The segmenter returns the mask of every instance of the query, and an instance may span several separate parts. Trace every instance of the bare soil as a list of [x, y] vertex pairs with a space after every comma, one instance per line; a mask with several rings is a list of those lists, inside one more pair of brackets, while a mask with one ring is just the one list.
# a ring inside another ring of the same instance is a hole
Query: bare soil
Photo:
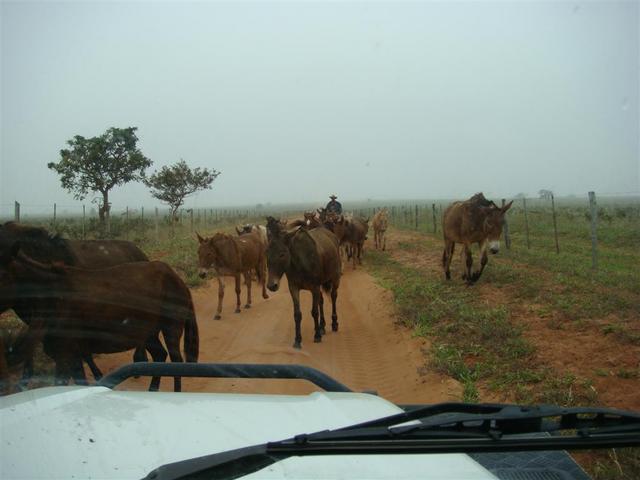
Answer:
[[[330, 332], [330, 300], [325, 296], [325, 313], [328, 320], [327, 333], [320, 343], [313, 343], [313, 320], [311, 316], [311, 294], [303, 291], [301, 299], [303, 313], [302, 328], [302, 350], [293, 349], [294, 327], [292, 305], [286, 282], [266, 300], [255, 294], [258, 285], [254, 283], [254, 302], [252, 307], [235, 315], [235, 293], [227, 281], [222, 320], [213, 320], [217, 299], [217, 281], [209, 281], [206, 286], [192, 290], [200, 332], [200, 362], [247, 363], [278, 363], [306, 365], [321, 370], [356, 391], [373, 390], [383, 397], [395, 403], [430, 403], [460, 399], [461, 385], [449, 377], [425, 370], [424, 348], [429, 348], [426, 340], [412, 337], [411, 332], [395, 322], [391, 294], [375, 283], [374, 279], [361, 267], [354, 271], [349, 264], [345, 269], [338, 295], [338, 310], [339, 332]], [[317, 389], [307, 382], [295, 380], [243, 380], [183, 379], [183, 391], [240, 392], [305, 394]], [[105, 373], [131, 361], [131, 351], [119, 354], [97, 356], [96, 362]], [[132, 379], [123, 384], [122, 389], [146, 389], [149, 379]], [[172, 380], [163, 380], [161, 390], [171, 390]], [[244, 304], [245, 293], [243, 288], [242, 299]]]

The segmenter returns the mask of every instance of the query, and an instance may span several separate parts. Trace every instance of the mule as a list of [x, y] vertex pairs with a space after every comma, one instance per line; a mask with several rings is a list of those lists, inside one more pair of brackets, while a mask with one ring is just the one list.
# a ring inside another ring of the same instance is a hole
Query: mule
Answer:
[[320, 342], [325, 331], [325, 325], [322, 289], [330, 293], [332, 304], [332, 330], [337, 332], [339, 327], [336, 306], [337, 296], [341, 275], [341, 262], [338, 250], [338, 238], [326, 228], [309, 229], [301, 227], [286, 231], [274, 217], [267, 217], [267, 229], [269, 236], [269, 245], [267, 250], [268, 268], [268, 289], [274, 292], [278, 291], [282, 276], [286, 275], [293, 306], [295, 330], [294, 348], [300, 349], [302, 340], [301, 333], [301, 321], [302, 317], [299, 298], [300, 290], [309, 290], [312, 294], [312, 309], [311, 314], [314, 320], [314, 342]]
[[208, 272], [213, 270], [218, 280], [219, 287], [218, 292], [218, 305], [214, 319], [221, 319], [222, 307], [225, 287], [224, 276], [233, 276], [235, 280], [235, 289], [237, 301], [235, 313], [240, 313], [241, 296], [241, 276], [244, 276], [247, 292], [247, 301], [244, 308], [251, 308], [251, 271], [255, 270], [262, 288], [262, 295], [265, 300], [269, 297], [266, 291], [266, 249], [256, 231], [237, 237], [223, 233], [216, 233], [212, 238], [203, 238], [196, 232], [199, 243], [198, 254], [199, 272], [200, 278], [205, 278]]
[[[44, 350], [56, 363], [56, 384], [66, 384], [70, 377], [78, 384], [87, 384], [81, 361], [83, 357], [96, 353], [113, 353], [147, 346], [155, 362], [163, 362], [167, 354], [157, 338], [162, 331], [171, 361], [183, 362], [178, 342], [184, 331], [184, 350], [188, 362], [197, 362], [199, 350], [198, 329], [190, 291], [179, 276], [164, 262], [139, 262], [123, 264], [104, 269], [90, 270], [58, 264], [42, 264], [19, 252], [21, 246], [17, 243], [0, 258], [0, 309], [13, 308], [17, 313], [26, 309], [31, 309], [42, 324]], [[153, 377], [149, 390], [158, 390], [160, 377]], [[181, 391], [181, 378], [174, 377], [174, 390]]]
[[[450, 272], [450, 266], [456, 243], [464, 245], [465, 267], [462, 278], [470, 285], [476, 282], [480, 277], [488, 261], [487, 249], [493, 254], [499, 253], [501, 235], [506, 213], [512, 205], [513, 200], [502, 207], [498, 207], [494, 202], [486, 199], [481, 192], [464, 201], [454, 202], [446, 208], [443, 217], [443, 227], [444, 247], [442, 261], [445, 277], [448, 281], [451, 277]], [[473, 260], [470, 246], [476, 242], [480, 249], [480, 269], [472, 272]]]
[[307, 228], [315, 228], [319, 227], [323, 224], [317, 217], [315, 212], [311, 211], [303, 212], [303, 219], [299, 220], [295, 220], [291, 222], [290, 227], [297, 227], [301, 226]]
[[[56, 235], [50, 234], [45, 228], [29, 226], [12, 222], [7, 222], [0, 226], [0, 255], [8, 249], [16, 242], [20, 242], [21, 249], [25, 254], [38, 261], [45, 263], [62, 262], [67, 265], [91, 269], [98, 269], [131, 262], [148, 261], [148, 257], [133, 242], [114, 240], [68, 240]], [[22, 358], [24, 362], [24, 367], [22, 383], [26, 384], [33, 374], [33, 353], [41, 332], [29, 328], [26, 335], [21, 338]], [[33, 313], [28, 309], [17, 315], [28, 325], [36, 324], [41, 320], [33, 318]], [[90, 355], [84, 358], [96, 380], [100, 379], [102, 374]], [[134, 361], [146, 361], [146, 355], [143, 349], [136, 349], [134, 356]]]
[[262, 225], [252, 224], [246, 224], [240, 227], [236, 226], [236, 232], [239, 236], [251, 233], [256, 232], [264, 245], [266, 249], [268, 243], [266, 227]]
[[346, 226], [345, 241], [348, 245], [347, 252], [347, 258], [353, 260], [353, 268], [356, 269], [356, 262], [362, 265], [362, 261], [361, 257], [365, 240], [366, 240], [369, 226], [368, 225], [369, 218], [364, 219], [355, 216], [350, 220], [345, 220]]
[[386, 250], [386, 231], [388, 227], [388, 213], [386, 208], [383, 208], [375, 213], [372, 220], [372, 225], [374, 232], [374, 240], [375, 248], [384, 251]]

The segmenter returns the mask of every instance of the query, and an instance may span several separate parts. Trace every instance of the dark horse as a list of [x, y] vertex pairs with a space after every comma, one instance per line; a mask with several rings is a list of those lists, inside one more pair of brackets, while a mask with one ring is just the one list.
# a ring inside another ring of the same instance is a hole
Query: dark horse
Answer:
[[[164, 362], [166, 354], [157, 335], [162, 332], [172, 362], [183, 362], [179, 346], [180, 338], [184, 330], [184, 346], [187, 362], [197, 362], [199, 346], [198, 330], [190, 291], [178, 275], [167, 265], [161, 262], [139, 262], [123, 264], [104, 269], [90, 270], [66, 266], [62, 264], [42, 264], [21, 253], [19, 243], [15, 243], [0, 259], [0, 310], [29, 308], [36, 318], [45, 319], [42, 326], [44, 334], [43, 343], [45, 352], [56, 362], [56, 384], [65, 384], [71, 376], [77, 384], [85, 384], [86, 380], [81, 359], [94, 353], [112, 353], [147, 346], [155, 362]], [[150, 390], [158, 390], [160, 377], [153, 377]], [[174, 390], [179, 391], [181, 387], [180, 377], [174, 379]]]
[[[486, 199], [482, 193], [478, 193], [466, 201], [453, 203], [445, 210], [443, 218], [444, 249], [442, 260], [446, 278], [450, 280], [450, 265], [456, 243], [464, 244], [465, 262], [466, 269], [463, 278], [468, 284], [472, 284], [479, 279], [488, 261], [487, 248], [495, 255], [499, 250], [499, 242], [503, 227], [505, 214], [514, 202], [507, 203], [504, 207], [500, 208], [492, 201]], [[471, 246], [474, 242], [480, 246], [481, 264], [479, 271], [472, 272], [473, 260], [471, 252]]]
[[269, 239], [267, 252], [268, 270], [268, 288], [274, 292], [278, 290], [281, 277], [286, 274], [294, 309], [295, 335], [294, 348], [301, 348], [301, 334], [300, 329], [302, 316], [300, 308], [299, 294], [300, 290], [310, 290], [313, 297], [312, 313], [315, 329], [314, 342], [320, 342], [325, 329], [325, 325], [321, 287], [331, 294], [332, 306], [332, 331], [338, 331], [336, 307], [337, 292], [339, 287], [341, 274], [341, 262], [338, 250], [338, 240], [334, 234], [324, 227], [310, 229], [299, 227], [290, 231], [284, 230], [281, 223], [272, 217], [267, 217], [267, 228]]
[[[6, 254], [11, 246], [19, 241], [22, 252], [41, 263], [51, 263], [60, 262], [67, 265], [90, 269], [104, 268], [124, 263], [143, 261], [148, 261], [147, 256], [134, 244], [128, 241], [106, 240], [68, 240], [57, 235], [53, 235], [43, 228], [27, 226], [13, 222], [8, 222], [0, 226], [0, 255]], [[27, 382], [33, 373], [33, 350], [42, 333], [37, 326], [44, 320], [33, 317], [35, 312], [27, 305], [15, 312], [30, 328], [27, 335], [20, 336], [20, 344], [12, 346], [14, 351], [21, 351], [19, 356], [24, 362], [24, 371], [23, 382]], [[89, 366], [95, 378], [99, 379], [102, 374], [90, 355], [84, 359]], [[147, 359], [143, 349], [137, 349], [134, 357], [134, 361], [142, 361]]]

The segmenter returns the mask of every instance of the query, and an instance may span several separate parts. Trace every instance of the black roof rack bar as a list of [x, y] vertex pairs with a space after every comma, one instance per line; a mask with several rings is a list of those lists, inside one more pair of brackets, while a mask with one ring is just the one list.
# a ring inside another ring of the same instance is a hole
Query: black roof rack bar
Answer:
[[169, 376], [215, 378], [241, 378], [264, 379], [301, 379], [306, 380], [329, 392], [351, 392], [352, 390], [320, 371], [307, 366], [284, 364], [238, 364], [216, 363], [181, 363], [147, 362], [138, 362], [125, 365], [103, 377], [96, 385], [113, 388], [127, 379], [136, 376], [159, 376], [164, 377]]

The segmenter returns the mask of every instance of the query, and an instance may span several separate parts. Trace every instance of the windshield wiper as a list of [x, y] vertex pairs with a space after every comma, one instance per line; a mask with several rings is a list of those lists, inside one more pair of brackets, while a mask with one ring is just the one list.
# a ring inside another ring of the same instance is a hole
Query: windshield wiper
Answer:
[[640, 414], [613, 409], [595, 408], [565, 408], [553, 406], [527, 406], [496, 404], [443, 403], [413, 409], [398, 414], [337, 429], [299, 435], [285, 440], [247, 447], [164, 465], [151, 472], [146, 478], [155, 480], [198, 479], [233, 479], [258, 471], [274, 463], [293, 456], [326, 455], [462, 453], [601, 448], [640, 446]]

